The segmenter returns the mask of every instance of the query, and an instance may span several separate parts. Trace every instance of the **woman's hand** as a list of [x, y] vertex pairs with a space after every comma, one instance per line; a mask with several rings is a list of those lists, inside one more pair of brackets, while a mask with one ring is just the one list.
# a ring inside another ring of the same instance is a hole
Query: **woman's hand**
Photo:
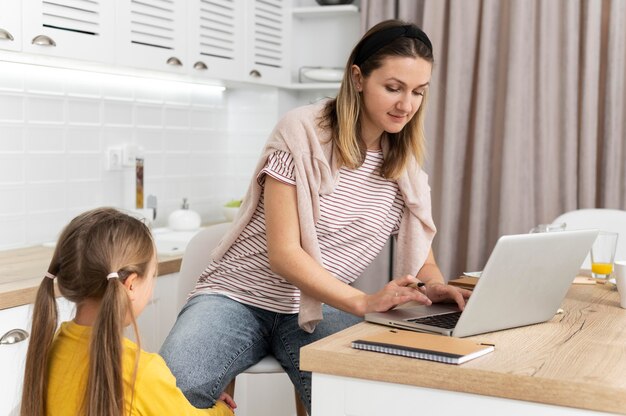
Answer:
[[220, 396], [218, 400], [222, 401], [232, 409], [236, 409], [237, 407], [236, 403], [230, 395], [224, 392], [220, 395]]
[[448, 301], [457, 303], [458, 307], [462, 310], [464, 309], [466, 301], [470, 296], [472, 292], [468, 290], [437, 282], [435, 283], [427, 283], [423, 288], [424, 292], [433, 303], [445, 302]]
[[367, 296], [366, 300], [365, 313], [372, 312], [383, 312], [410, 301], [414, 301], [429, 306], [432, 302], [425, 294], [424, 286], [417, 287], [417, 283], [422, 283], [415, 277], [407, 274], [406, 276], [395, 279], [390, 282], [383, 288], [379, 291], [373, 294]]

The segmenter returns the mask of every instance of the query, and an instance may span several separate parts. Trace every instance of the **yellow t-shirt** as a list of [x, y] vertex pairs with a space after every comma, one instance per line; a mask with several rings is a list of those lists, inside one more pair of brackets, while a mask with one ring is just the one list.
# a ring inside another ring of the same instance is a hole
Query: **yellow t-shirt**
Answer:
[[[72, 321], [63, 322], [54, 340], [50, 356], [47, 402], [47, 415], [57, 416], [66, 415], [76, 416], [80, 408], [86, 386], [89, 357], [89, 342], [91, 327], [78, 325]], [[135, 384], [135, 391], [131, 415], [200, 415], [229, 416], [234, 414], [226, 404], [218, 401], [212, 409], [197, 409], [190, 404], [176, 384], [175, 378], [162, 358], [157, 354], [141, 351]], [[128, 339], [124, 339], [123, 371], [124, 375], [126, 410], [130, 404], [132, 375], [138, 346]]]

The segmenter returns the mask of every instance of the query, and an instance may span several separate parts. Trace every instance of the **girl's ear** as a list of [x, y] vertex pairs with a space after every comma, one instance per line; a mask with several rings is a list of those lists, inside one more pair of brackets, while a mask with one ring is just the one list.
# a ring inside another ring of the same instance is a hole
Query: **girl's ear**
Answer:
[[135, 300], [134, 299], [134, 287], [136, 286], [136, 282], [138, 278], [138, 277], [137, 273], [132, 273], [124, 280], [123, 284], [127, 290], [129, 296], [131, 301]]
[[356, 65], [352, 65], [351, 68], [351, 75], [353, 83], [358, 92], [362, 92], [362, 81], [363, 77], [360, 68]]

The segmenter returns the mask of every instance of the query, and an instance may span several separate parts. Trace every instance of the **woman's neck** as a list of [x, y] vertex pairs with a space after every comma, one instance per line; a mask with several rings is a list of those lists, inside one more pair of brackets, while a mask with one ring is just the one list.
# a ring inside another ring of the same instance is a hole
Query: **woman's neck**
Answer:
[[364, 135], [362, 135], [362, 139], [365, 146], [368, 151], [373, 151], [380, 150], [381, 148], [381, 141], [382, 135], [378, 135], [378, 136], [372, 138], [368, 138]]

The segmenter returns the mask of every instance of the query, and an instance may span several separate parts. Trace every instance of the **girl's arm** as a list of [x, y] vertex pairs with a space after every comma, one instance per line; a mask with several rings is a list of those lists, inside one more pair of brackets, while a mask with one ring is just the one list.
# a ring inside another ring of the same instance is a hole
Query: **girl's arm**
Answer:
[[336, 308], [359, 316], [375, 311], [385, 311], [409, 301], [416, 301], [423, 304], [432, 303], [423, 293], [408, 285], [419, 282], [414, 276], [406, 276], [393, 280], [377, 293], [369, 295], [338, 280], [307, 253], [302, 248], [295, 186], [285, 184], [266, 174], [264, 197], [268, 254], [271, 269], [310, 296]]

